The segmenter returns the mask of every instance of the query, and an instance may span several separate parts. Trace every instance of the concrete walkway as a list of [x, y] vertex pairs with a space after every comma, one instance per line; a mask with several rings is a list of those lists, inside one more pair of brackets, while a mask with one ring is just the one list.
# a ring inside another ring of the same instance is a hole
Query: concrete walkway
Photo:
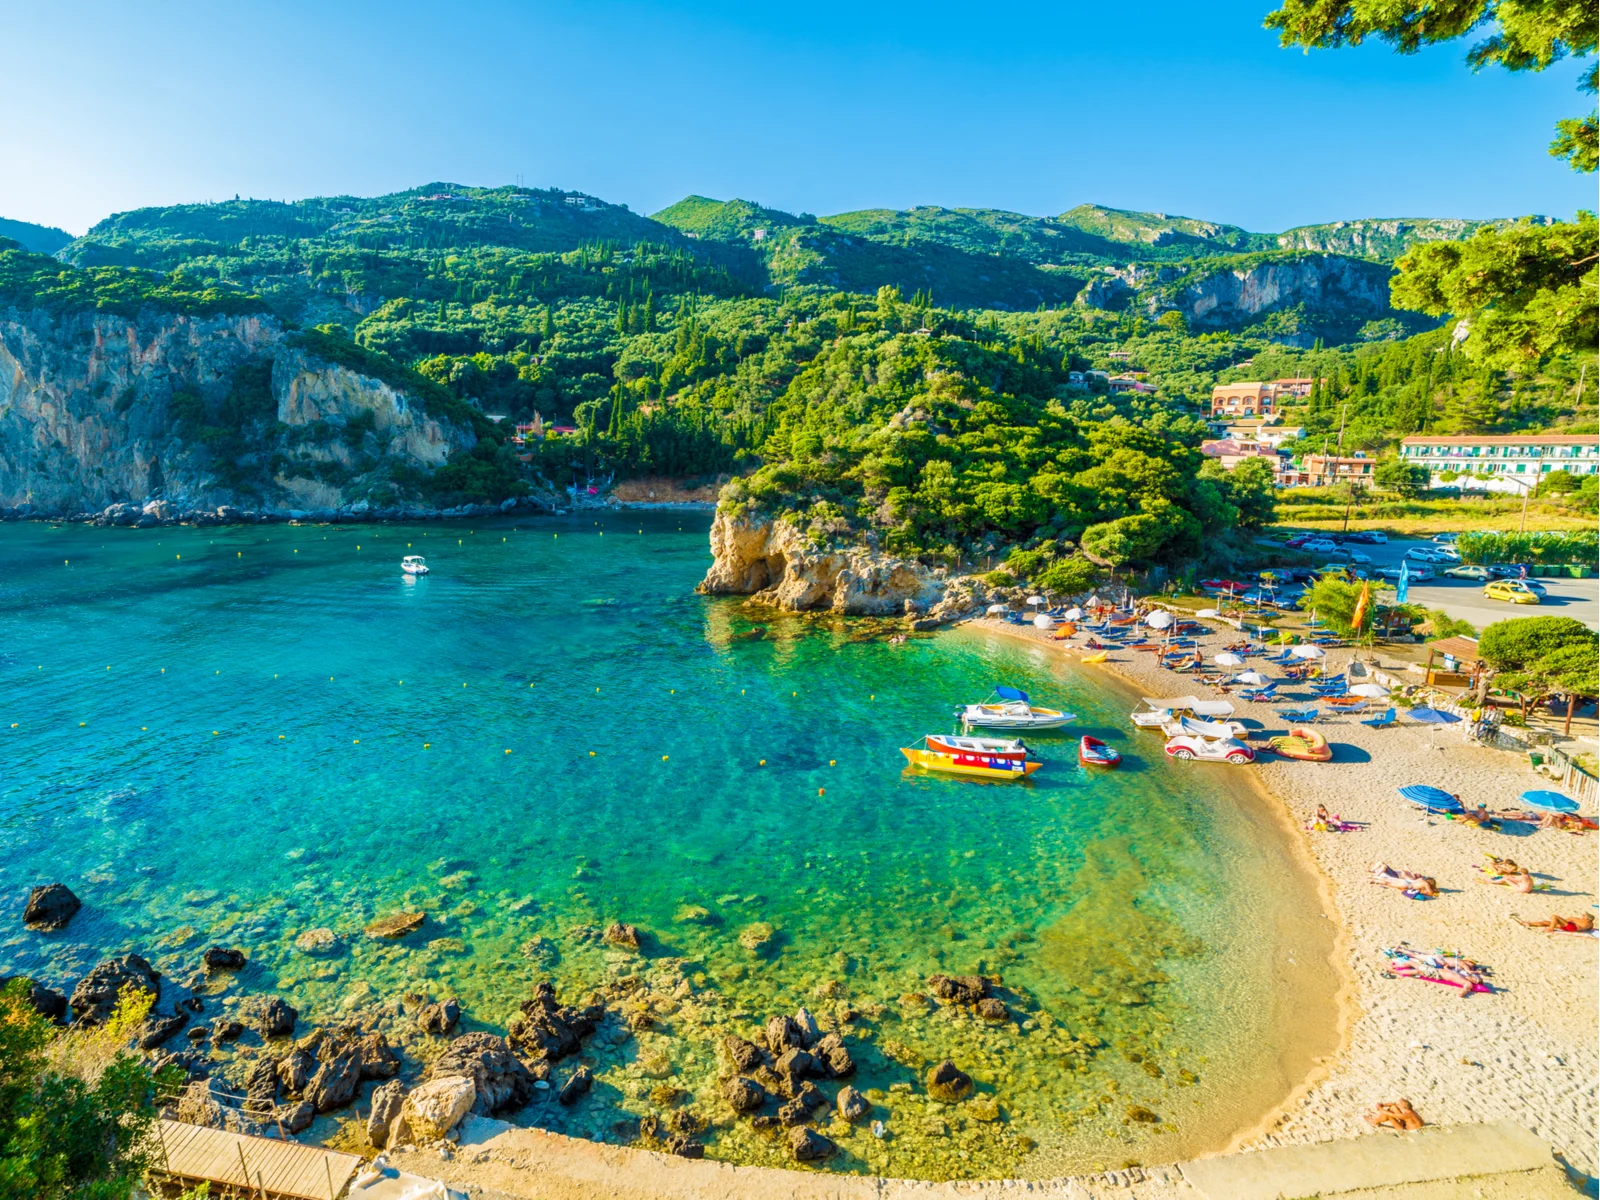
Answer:
[[1361, 1138], [1219, 1157], [1163, 1168], [1133, 1169], [1099, 1176], [1043, 1181], [1008, 1180], [937, 1183], [830, 1174], [819, 1170], [778, 1170], [687, 1160], [649, 1151], [597, 1144], [481, 1118], [468, 1118], [449, 1160], [430, 1150], [388, 1154], [386, 1159], [400, 1170], [438, 1178], [478, 1200], [952, 1200], [1014, 1200], [1019, 1197], [1058, 1197], [1064, 1200], [1298, 1200], [1317, 1196], [1356, 1200], [1569, 1200], [1578, 1194], [1544, 1143], [1514, 1123], [1433, 1127], [1409, 1135], [1381, 1131]]

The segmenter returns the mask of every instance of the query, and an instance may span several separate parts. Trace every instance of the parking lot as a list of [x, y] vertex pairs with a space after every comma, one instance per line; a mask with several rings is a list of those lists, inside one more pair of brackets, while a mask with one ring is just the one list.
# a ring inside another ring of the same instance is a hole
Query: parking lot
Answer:
[[[1547, 593], [1540, 605], [1515, 605], [1484, 598], [1482, 582], [1451, 579], [1442, 575], [1446, 565], [1431, 563], [1436, 577], [1428, 582], [1411, 582], [1408, 601], [1435, 609], [1442, 609], [1452, 617], [1467, 620], [1480, 629], [1489, 624], [1512, 617], [1556, 615], [1576, 618], [1592, 628], [1600, 629], [1600, 582], [1594, 578], [1538, 577], [1533, 581], [1544, 586]], [[1371, 564], [1356, 564], [1370, 573], [1379, 568], [1398, 566], [1408, 549], [1415, 546], [1433, 546], [1428, 540], [1396, 539], [1384, 544], [1352, 544], [1348, 547], [1372, 558]]]

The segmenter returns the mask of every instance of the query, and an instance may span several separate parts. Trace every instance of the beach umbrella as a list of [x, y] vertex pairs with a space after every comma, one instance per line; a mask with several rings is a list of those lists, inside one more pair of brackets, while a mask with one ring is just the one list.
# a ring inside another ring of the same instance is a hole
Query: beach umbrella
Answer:
[[1085, 614], [1080, 607], [1073, 607], [1064, 614], [1065, 620], [1071, 622], [1075, 622], [1081, 620]]
[[1217, 610], [1213, 608], [1204, 608], [1195, 613], [1198, 618], [1215, 618], [1219, 615]]
[[1388, 697], [1390, 690], [1379, 684], [1373, 683], [1361, 683], [1348, 688], [1348, 694], [1368, 698], [1380, 699]]
[[1087, 602], [1090, 607], [1099, 607], [1102, 603], [1101, 599], [1098, 596], [1098, 594], [1091, 594]]
[[987, 613], [992, 615], [1007, 611], [1007, 606], [1003, 604], [993, 604], [987, 608]]
[[1054, 624], [1054, 620], [1048, 613], [1038, 613], [1033, 618], [1033, 623], [1035, 627], [1042, 629], [1050, 629]]
[[1305, 659], [1313, 659], [1325, 657], [1325, 652], [1321, 647], [1313, 645], [1292, 645], [1289, 650], [1292, 656]]
[[1256, 671], [1247, 671], [1234, 676], [1234, 681], [1251, 686], [1264, 686], [1269, 682], [1267, 677]]
[[1031, 606], [1044, 603], [1044, 598], [1038, 595], [1034, 595], [1027, 598], [1026, 603]]
[[1542, 811], [1556, 813], [1576, 813], [1580, 807], [1577, 801], [1561, 793], [1549, 790], [1530, 790], [1521, 794], [1520, 799], [1529, 806]]
[[[1461, 718], [1453, 714], [1443, 712], [1427, 706], [1419, 706], [1410, 710], [1409, 716], [1414, 720], [1433, 726], [1459, 723]], [[1428, 748], [1434, 748], [1430, 731]]]
[[1462, 811], [1461, 803], [1454, 795], [1439, 788], [1428, 785], [1410, 785], [1397, 789], [1402, 797], [1431, 811], [1450, 813]]
[[1244, 659], [1235, 653], [1229, 652], [1223, 652], [1215, 655], [1213, 662], [1220, 666], [1230, 666], [1228, 667], [1241, 666], [1244, 664]]
[[1159, 630], [1169, 627], [1173, 620], [1171, 614], [1163, 610], [1155, 610], [1146, 617], [1145, 622], [1149, 627]]

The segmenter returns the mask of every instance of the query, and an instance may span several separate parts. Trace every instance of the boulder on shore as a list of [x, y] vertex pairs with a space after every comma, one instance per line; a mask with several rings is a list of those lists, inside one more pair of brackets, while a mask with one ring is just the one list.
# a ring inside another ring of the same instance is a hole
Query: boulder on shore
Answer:
[[562, 1086], [558, 1093], [558, 1102], [564, 1106], [569, 1106], [589, 1092], [593, 1083], [593, 1074], [587, 1066], [579, 1066]]
[[725, 1081], [722, 1087], [723, 1096], [735, 1113], [744, 1114], [759, 1109], [767, 1098], [767, 1093], [760, 1083], [745, 1076], [736, 1076]]
[[348, 1105], [358, 1092], [362, 1076], [360, 1051], [354, 1046], [338, 1050], [322, 1060], [317, 1071], [306, 1086], [304, 1097], [321, 1114]]
[[131, 954], [107, 960], [94, 967], [74, 988], [70, 1002], [76, 1021], [85, 1025], [99, 1025], [110, 1019], [120, 999], [130, 992], [142, 991], [149, 994], [152, 1003], [159, 998], [160, 976], [142, 956]]
[[204, 956], [204, 965], [209, 970], [242, 970], [246, 965], [246, 957], [240, 949], [217, 946], [213, 946], [206, 950]]
[[272, 996], [259, 1003], [254, 1014], [256, 1030], [263, 1039], [269, 1040], [291, 1034], [298, 1019], [298, 1012], [280, 997]]
[[24, 912], [25, 926], [42, 931], [57, 931], [64, 928], [81, 907], [81, 902], [71, 890], [60, 882], [31, 888]]
[[836, 1098], [835, 1106], [840, 1117], [847, 1122], [853, 1123], [866, 1115], [870, 1110], [870, 1105], [862, 1093], [852, 1086], [848, 1085], [841, 1089]]
[[817, 1161], [834, 1153], [837, 1147], [831, 1140], [804, 1125], [791, 1128], [788, 1135], [788, 1143], [792, 1154], [796, 1161], [803, 1162]]
[[455, 1038], [429, 1068], [428, 1079], [433, 1080], [464, 1076], [472, 1085], [474, 1095], [468, 1104], [483, 1116], [503, 1108], [524, 1106], [532, 1096], [534, 1079], [528, 1069], [513, 1053], [503, 1038], [484, 1032], [474, 1032]]
[[472, 1080], [464, 1076], [454, 1075], [438, 1077], [420, 1085], [405, 1097], [388, 1137], [391, 1144], [412, 1144], [444, 1138], [473, 1108], [478, 1098]]
[[404, 1097], [404, 1089], [400, 1080], [391, 1080], [374, 1090], [371, 1097], [371, 1108], [366, 1127], [369, 1144], [380, 1150], [387, 1147], [390, 1127], [401, 1110]]

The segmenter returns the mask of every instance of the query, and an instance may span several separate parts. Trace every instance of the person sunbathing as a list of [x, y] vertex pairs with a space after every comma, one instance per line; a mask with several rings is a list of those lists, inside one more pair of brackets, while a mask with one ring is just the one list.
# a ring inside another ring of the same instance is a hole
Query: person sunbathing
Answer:
[[1375, 1105], [1373, 1113], [1367, 1115], [1365, 1119], [1371, 1124], [1381, 1127], [1389, 1127], [1402, 1131], [1411, 1131], [1422, 1128], [1425, 1123], [1408, 1100], [1403, 1098], [1395, 1102], [1380, 1102]]
[[1394, 869], [1380, 862], [1373, 865], [1371, 883], [1395, 888], [1410, 896], [1420, 895], [1432, 898], [1439, 895], [1435, 879], [1413, 872]]
[[1559, 915], [1553, 915], [1545, 920], [1529, 922], [1512, 913], [1512, 919], [1527, 928], [1547, 933], [1588, 934], [1595, 930], [1597, 918], [1591, 913], [1586, 913], [1576, 918], [1566, 918]]
[[1502, 875], [1508, 875], [1515, 874], [1521, 869], [1513, 859], [1490, 855], [1490, 869], [1493, 874]]

